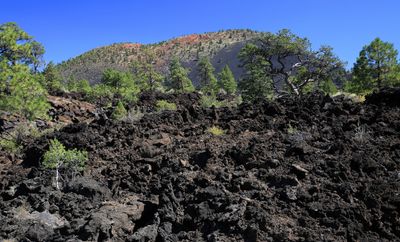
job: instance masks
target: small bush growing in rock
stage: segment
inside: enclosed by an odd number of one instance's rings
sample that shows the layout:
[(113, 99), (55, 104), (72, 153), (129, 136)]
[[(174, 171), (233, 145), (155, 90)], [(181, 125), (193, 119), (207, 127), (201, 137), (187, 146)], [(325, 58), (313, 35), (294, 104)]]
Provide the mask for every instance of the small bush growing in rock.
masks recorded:
[(225, 131), (222, 129), (218, 127), (214, 126), (213, 126), (209, 128), (208, 129), (207, 131), (213, 135), (217, 136), (221, 136), (221, 135), (225, 134)]
[(10, 153), (11, 153), (15, 154), (19, 152), (20, 148), (17, 143), (13, 140), (12, 139), (10, 140), (5, 138), (1, 138), (0, 141), (0, 147), (4, 150)]
[(156, 103), (156, 107), (157, 111), (172, 110), (177, 110), (177, 107), (175, 103), (171, 103), (165, 100), (158, 100)]
[(139, 107), (135, 108), (132, 108), (128, 111), (126, 116), (121, 119), (122, 120), (126, 122), (132, 122), (130, 123), (141, 120), (144, 115), (143, 111), (142, 113)]
[(289, 134), (295, 134), (297, 131), (298, 130), (289, 123), (288, 125), (287, 132)]
[(110, 99), (114, 96), (114, 92), (113, 88), (107, 85), (103, 84), (97, 84), (93, 86), (88, 94), (88, 98), (87, 96), (88, 101), (92, 101), (93, 102), (100, 98), (110, 98)]
[(85, 80), (80, 80), (78, 81), (70, 81), (68, 84), (68, 91), (73, 92), (78, 92), (86, 94), (88, 94), (92, 92), (92, 89), (90, 85), (89, 81)]
[(231, 101), (227, 100), (224, 100), (220, 101), (214, 96), (207, 95), (203, 95), (200, 100), (200, 105), (203, 107), (208, 108), (213, 107), (213, 106), (217, 108), (224, 107), (235, 107), (242, 103), (242, 97), (240, 96), (235, 97), (235, 99)]
[(120, 120), (127, 116), (128, 113), (123, 104), (120, 100), (117, 105), (112, 114), (112, 118), (118, 120)]
[(355, 130), (354, 140), (359, 143), (364, 143), (369, 139), (369, 135), (364, 126), (358, 126)]
[(73, 173), (78, 172), (83, 170), (86, 163), (88, 159), (88, 153), (85, 151), (80, 151), (76, 149), (66, 150), (64, 145), (56, 139), (50, 140), (50, 147), (48, 151), (44, 154), (42, 162), (42, 167), (50, 169), (55, 169), (56, 173), (56, 186), (59, 191), (60, 187), (59, 184), (60, 174), (60, 169), (67, 169)]
[(205, 95), (204, 94), (201, 98), (200, 103), (202, 107), (208, 108), (213, 106), (217, 108), (223, 106), (223, 104), (222, 102), (217, 100), (215, 96)]
[(40, 137), (41, 133), (33, 122), (29, 122), (27, 123), (22, 123), (16, 126), (16, 127), (9, 131), (7, 131), (1, 134), (0, 139), (0, 147), (4, 150), (11, 153), (15, 154), (19, 154), (20, 150), (23, 148), (24, 144), (28, 138), (35, 138)]

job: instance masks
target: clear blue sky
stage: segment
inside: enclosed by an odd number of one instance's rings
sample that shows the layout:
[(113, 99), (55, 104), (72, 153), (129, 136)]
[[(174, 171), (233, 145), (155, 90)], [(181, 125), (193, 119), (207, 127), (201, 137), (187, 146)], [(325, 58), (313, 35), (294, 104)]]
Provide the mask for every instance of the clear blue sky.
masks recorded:
[(363, 45), (367, 44), (375, 37), (394, 43), (396, 48), (400, 48), (400, 1), (396, 0), (288, 0), (284, 1), (254, 0), (203, 0), (199, 1), (157, 0), (115, 0), (111, 1), (99, 0), (41, 0), (20, 0), (18, 1), (4, 1), (1, 5), (0, 23), (13, 21), (43, 44), (46, 50), (45, 60), (59, 62), (80, 54), (93, 48), (119, 42), (129, 42), (152, 43), (187, 34), (214, 31), (225, 29), (250, 28), (254, 30), (275, 32), (283, 28), (288, 28), (300, 36), (310, 38), (314, 48), (318, 48), (322, 43), (332, 46), (336, 54), (342, 59), (348, 62), (351, 67)]

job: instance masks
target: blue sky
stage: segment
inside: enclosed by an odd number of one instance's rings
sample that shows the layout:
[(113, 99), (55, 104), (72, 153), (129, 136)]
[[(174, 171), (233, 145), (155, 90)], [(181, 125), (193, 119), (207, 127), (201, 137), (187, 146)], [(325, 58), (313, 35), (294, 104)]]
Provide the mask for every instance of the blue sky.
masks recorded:
[(394, 43), (396, 48), (400, 48), (400, 1), (394, 0), (296, 0), (276, 1), (260, 0), (205, 0), (199, 1), (157, 0), (116, 0), (112, 1), (98, 0), (77, 0), (43, 1), (19, 0), (19, 1), (3, 1), (0, 17), (0, 23), (13, 21), (43, 44), (46, 50), (45, 61), (61, 62), (93, 48), (119, 42), (129, 42), (152, 43), (187, 34), (215, 31), (226, 29), (249, 28), (254, 30), (275, 32), (283, 28), (288, 28), (300, 36), (310, 38), (314, 48), (318, 48), (322, 43), (332, 46), (336, 54), (351, 67), (363, 45), (367, 44), (376, 37)]

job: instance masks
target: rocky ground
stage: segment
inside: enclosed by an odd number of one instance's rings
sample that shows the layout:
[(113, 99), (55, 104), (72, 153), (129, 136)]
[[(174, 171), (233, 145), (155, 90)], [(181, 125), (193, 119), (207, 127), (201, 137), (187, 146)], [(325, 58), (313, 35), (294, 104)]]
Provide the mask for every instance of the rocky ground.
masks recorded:
[[(25, 147), (23, 159), (17, 159), (1, 151), (0, 156), (0, 239), (11, 239), (27, 241), (297, 241), (400, 241), (400, 90), (389, 90), (368, 97), (364, 103), (355, 103), (343, 97), (332, 98), (321, 94), (313, 94), (300, 99), (285, 98), (272, 102), (260, 101), (253, 104), (242, 104), (237, 108), (203, 109), (196, 105), (197, 96), (174, 96), (179, 108), (175, 111), (147, 114), (138, 121), (122, 122), (109, 120), (106, 115), (98, 115), (88, 103), (85, 107), (89, 122), (74, 118), (65, 128), (32, 141)], [(54, 137), (68, 147), (89, 151), (89, 161), (82, 175), (63, 179), (61, 191), (54, 187), (54, 172), (40, 167), (40, 159)], [(226, 131), (221, 135), (213, 135), (207, 130), (214, 126)], [(141, 103), (150, 107), (154, 96), (142, 98)], [(73, 116), (83, 115), (73, 111)]]

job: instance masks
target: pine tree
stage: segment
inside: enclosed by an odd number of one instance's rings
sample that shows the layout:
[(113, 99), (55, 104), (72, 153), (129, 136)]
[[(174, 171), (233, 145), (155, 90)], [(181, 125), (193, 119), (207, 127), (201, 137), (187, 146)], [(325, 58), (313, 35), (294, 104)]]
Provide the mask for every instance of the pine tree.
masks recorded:
[(182, 93), (189, 92), (193, 92), (195, 89), (191, 81), (188, 76), (188, 71), (182, 66), (178, 58), (173, 58), (170, 64), (169, 71), (169, 83), (170, 87), (178, 92)]
[(53, 62), (50, 62), (45, 68), (43, 71), (44, 81), (43, 85), (49, 92), (53, 92), (58, 91), (63, 89), (62, 80), (60, 73), (58, 71), (55, 66)]
[[(6, 69), (0, 68), (0, 77), (1, 83), (6, 85), (1, 85), (2, 91), (0, 95), (0, 108), (9, 111), (18, 113), (32, 120), (36, 118), (47, 118), (47, 112), (50, 107), (49, 103), (47, 101), (47, 93), (40, 83), (43, 77), (37, 74), (33, 74), (26, 65), (18, 64)], [(5, 83), (4, 80), (8, 80)]]
[(37, 68), (41, 62), (41, 58), (44, 52), (43, 47), (14, 23), (5, 23), (0, 26), (0, 108), (11, 112), (15, 112), (25, 116), (29, 119), (42, 118), (47, 118), (47, 112), (50, 106), (47, 101), (47, 93), (45, 89), (42, 85), (44, 79), (42, 75), (37, 73)]
[(231, 70), (228, 65), (226, 65), (219, 74), (219, 83), (220, 88), (224, 89), (228, 94), (235, 94), (237, 89), (237, 83)]
[(248, 44), (240, 51), (239, 57), (241, 61), (245, 71), (243, 77), (240, 81), (238, 86), (244, 101), (252, 101), (259, 98), (272, 98), (274, 93), (273, 85), (273, 81), (269, 72), (269, 63), (262, 57), (258, 55), (258, 47), (252, 44)]
[(21, 29), (20, 29), (16, 23), (10, 22), (9, 23), (1, 24), (0, 27), (0, 61), (5, 61), (10, 66), (18, 64), (33, 65), (35, 72), (35, 66), (39, 65), (41, 58), (44, 53), (44, 49), (41, 44), (33, 40), (32, 36), (31, 36)]
[(331, 79), (327, 79), (329, 80), (322, 81), (320, 84), (320, 90), (327, 94), (333, 94), (337, 93), (338, 90), (336, 86)]
[(379, 89), (385, 86), (396, 86), (400, 84), (399, 65), (397, 58), (398, 52), (390, 42), (383, 42), (380, 38), (375, 38), (370, 44), (363, 47), (353, 68), (353, 81), (347, 85), (349, 91), (362, 94), (368, 93), (376, 89)]
[[(280, 94), (302, 95), (306, 89), (310, 87), (312, 83), (317, 83), (316, 87), (319, 87), (319, 82), (330, 79), (340, 71), (344, 69), (342, 61), (332, 53), (332, 48), (325, 46), (316, 51), (311, 51), (311, 44), (308, 39), (297, 36), (288, 30), (284, 29), (275, 34), (269, 33), (264, 34), (262, 38), (256, 40), (256, 43), (249, 44), (244, 47), (240, 54), (243, 66), (247, 69), (247, 75), (258, 75), (257, 79), (251, 78), (254, 80), (261, 80), (263, 71), (269, 78), (265, 79), (271, 84), (262, 83), (264, 88), (270, 89), (271, 86), (274, 92)], [(252, 90), (248, 89), (251, 85), (244, 84), (249, 94), (257, 94), (258, 90)], [(260, 92), (268, 91), (265, 89)]]
[(81, 80), (77, 81), (73, 80), (68, 83), (68, 91), (73, 92), (83, 93), (86, 94), (90, 93), (92, 89), (90, 85), (89, 81), (85, 80)]
[(124, 72), (119, 71), (111, 69), (108, 69), (103, 72), (102, 82), (106, 85), (114, 89), (115, 93), (116, 93), (122, 96), (124, 101), (130, 102), (134, 102), (137, 101), (137, 96), (140, 91), (139, 87), (138, 86), (135, 82), (132, 75), (130, 73)]
[(154, 65), (156, 58), (154, 54), (148, 49), (144, 49), (144, 57), (140, 61), (136, 61), (132, 64), (134, 76), (136, 82), (141, 91), (145, 91), (148, 90), (153, 91), (162, 89), (162, 83), (165, 77), (161, 73), (157, 72)]
[(212, 65), (208, 58), (202, 57), (198, 65), (198, 73), (201, 85), (201, 87), (202, 91), (206, 93), (206, 94), (215, 95), (218, 93), (218, 83), (216, 78), (214, 74), (215, 69)]

